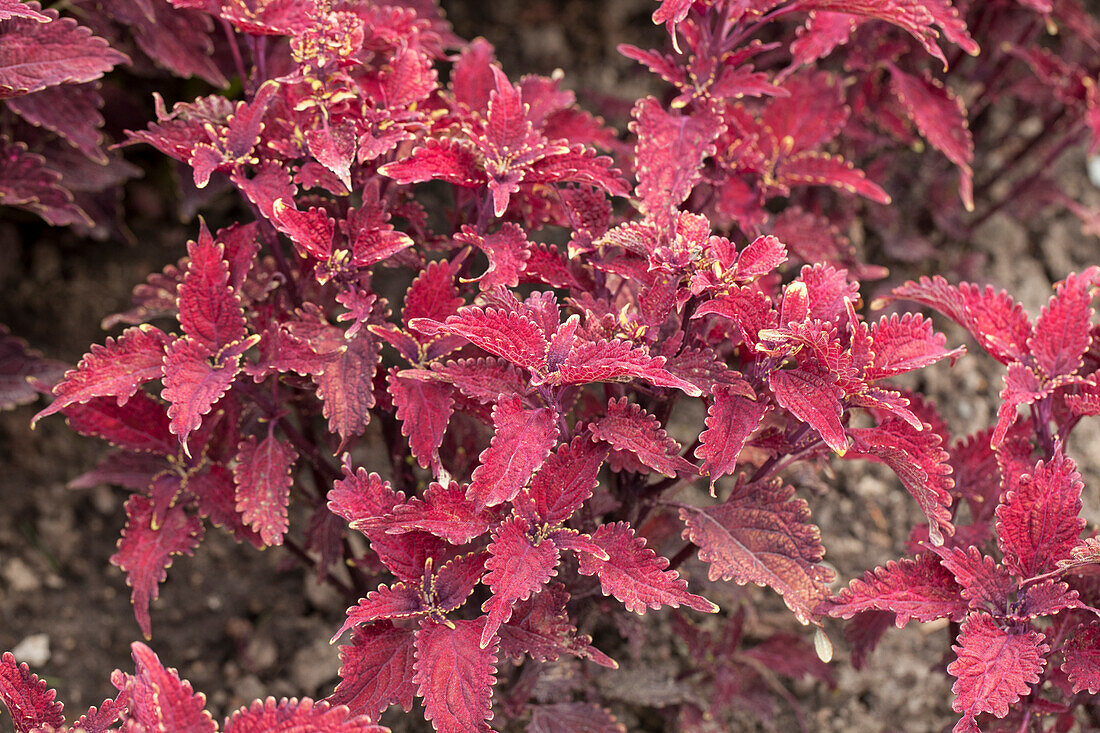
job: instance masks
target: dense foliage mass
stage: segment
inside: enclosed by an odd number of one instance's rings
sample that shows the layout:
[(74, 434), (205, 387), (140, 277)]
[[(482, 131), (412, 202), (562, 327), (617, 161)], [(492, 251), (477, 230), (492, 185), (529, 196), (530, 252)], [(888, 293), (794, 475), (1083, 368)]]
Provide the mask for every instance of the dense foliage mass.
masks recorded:
[[(211, 525), (259, 548), (284, 545), (348, 597), (339, 685), (326, 702), (261, 700), (229, 717), (224, 730), (374, 731), (391, 705), (424, 717), (441, 733), (527, 726), (529, 731), (622, 729), (592, 690), (561, 688), (561, 699), (534, 701), (531, 691), (560, 656), (614, 668), (616, 663), (588, 633), (594, 617), (673, 607), (672, 629), (695, 659), (699, 697), (661, 707), (671, 729), (725, 731), (738, 711), (769, 713), (772, 695), (793, 699), (773, 675), (831, 680), (825, 617), (850, 618), (855, 658), (863, 659), (891, 623), (952, 621), (955, 730), (1067, 730), (1100, 690), (1100, 543), (1080, 517), (1082, 484), (1065, 442), (1080, 418), (1100, 414), (1100, 341), (1092, 310), (1100, 269), (1067, 276), (1034, 319), (1002, 291), (933, 277), (903, 284), (875, 305), (921, 304), (959, 323), (1005, 368), (997, 424), (956, 441), (927, 399), (897, 387), (892, 378), (963, 355), (917, 311), (868, 316), (860, 283), (886, 277), (841, 234), (857, 224), (882, 241), (953, 241), (1010, 204), (1067, 206), (1095, 228), (1097, 217), (1045, 178), (1049, 162), (1100, 129), (1095, 80), (1100, 24), (1073, 0), (793, 0), (662, 0), (652, 17), (669, 32), (669, 50), (619, 49), (661, 78), (664, 92), (635, 101), (626, 131), (580, 108), (559, 77), (508, 78), (486, 40), (461, 41), (427, 0), (74, 0), (75, 18), (15, 0), (0, 0), (0, 95), (4, 100), (0, 200), (57, 224), (108, 232), (115, 186), (135, 171), (102, 136), (100, 76), (128, 63), (201, 78), (222, 91), (169, 107), (158, 95), (156, 119), (127, 137), (186, 165), (198, 190), (217, 183), (240, 197), (239, 220), (213, 231), (201, 220), (182, 260), (135, 287), (132, 308), (104, 322), (125, 327), (65, 372), (0, 332), (4, 403), (23, 402), (48, 389), (53, 400), (34, 420), (60, 412), (75, 431), (107, 440), (113, 448), (80, 484), (110, 483), (132, 491), (113, 563), (125, 572), (139, 629), (151, 639), (157, 592), (176, 556), (193, 554)], [(792, 464), (822, 465), (834, 456), (888, 465), (926, 520), (909, 537), (912, 553), (838, 589), (809, 507), (789, 478)], [(137, 642), (134, 673), (111, 677), (120, 693), (74, 723), (80, 731), (216, 731), (203, 697)], [(743, 608), (718, 608), (687, 570), (694, 566), (718, 581), (771, 587), (813, 635), (743, 640)], [(0, 662), (0, 693), (21, 732), (64, 728), (56, 695), (8, 654)], [(1038, 136), (1001, 141), (997, 170), (981, 166), (996, 128), (968, 124), (1004, 104), (1049, 116)], [(695, 400), (707, 414), (686, 448), (667, 432), (682, 404)]]

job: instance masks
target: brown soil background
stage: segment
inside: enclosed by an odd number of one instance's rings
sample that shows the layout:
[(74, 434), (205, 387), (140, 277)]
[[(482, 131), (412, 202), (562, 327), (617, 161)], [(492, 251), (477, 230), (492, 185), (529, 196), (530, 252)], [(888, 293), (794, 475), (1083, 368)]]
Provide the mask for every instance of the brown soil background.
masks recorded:
[[(103, 487), (76, 493), (65, 483), (94, 465), (104, 446), (71, 433), (60, 418), (46, 420), (32, 433), (27, 426), (39, 404), (0, 414), (0, 650), (13, 648), (38, 634), (48, 639), (48, 655), (35, 669), (57, 688), (71, 718), (114, 693), (108, 678), (114, 668), (132, 669), (127, 646), (139, 636), (122, 573), (107, 563), (123, 521), (124, 491)], [(287, 560), (282, 549), (255, 552), (213, 529), (193, 558), (178, 558), (152, 607), (155, 652), (207, 695), (211, 709), (219, 716), (258, 696), (329, 695), (336, 680), (337, 650), (327, 640), (343, 618), (344, 603)], [(174, 220), (167, 211), (136, 233), (139, 244), (96, 243), (22, 219), (0, 222), (0, 321), (52, 358), (74, 363), (92, 342), (102, 342), (101, 318), (126, 306), (132, 286), (150, 272), (181, 256), (194, 227)], [(485, 36), (494, 44), (508, 74), (564, 72), (567, 85), (633, 101), (652, 83), (614, 49), (621, 42), (660, 47), (664, 33), (651, 25), (649, 0), (535, 0), (486, 2), (443, 2), (460, 37)], [(826, 627), (836, 647), (836, 689), (802, 682), (792, 688), (805, 710), (810, 731), (938, 731), (952, 726), (950, 684), (941, 667), (949, 643), (946, 626), (913, 626), (888, 633), (866, 669), (857, 673), (848, 662), (839, 624)], [(844, 582), (865, 569), (899, 556), (918, 509), (890, 472), (865, 463), (843, 463), (819, 476), (801, 476), (832, 563)], [(969, 244), (982, 263), (973, 275), (1009, 289), (1033, 315), (1047, 299), (1051, 281), (1100, 260), (1096, 238), (1083, 237), (1073, 218), (1042, 219), (1026, 229), (1004, 217), (994, 217)], [(660, 707), (692, 695), (673, 680), (676, 665), (641, 650), (635, 655), (623, 646), (620, 672), (589, 671), (629, 730), (674, 730), (661, 722)], [(974, 349), (951, 370), (944, 364), (918, 374), (910, 385), (931, 395), (958, 436), (986, 426), (993, 418), (1002, 367)], [(791, 618), (773, 594), (761, 590), (701, 584), (692, 588), (719, 602), (752, 596), (751, 629), (791, 628)], [(1100, 435), (1094, 421), (1078, 428), (1072, 454), (1080, 462), (1086, 485), (1085, 512), (1091, 524), (1100, 523), (1100, 458), (1093, 449)], [(1095, 200), (1080, 153), (1066, 157), (1059, 176), (1071, 191)], [(644, 617), (649, 650), (660, 650), (668, 618), (655, 612)], [(130, 183), (126, 195), (156, 210), (160, 194), (154, 181)], [(781, 704), (774, 730), (794, 730), (792, 713)], [(682, 432), (699, 431), (702, 413), (682, 416)], [(950, 344), (967, 343), (963, 332), (947, 327)], [(427, 724), (413, 722), (408, 730), (429, 730)], [(747, 716), (742, 731), (758, 727)], [(11, 730), (5, 715), (0, 730)]]

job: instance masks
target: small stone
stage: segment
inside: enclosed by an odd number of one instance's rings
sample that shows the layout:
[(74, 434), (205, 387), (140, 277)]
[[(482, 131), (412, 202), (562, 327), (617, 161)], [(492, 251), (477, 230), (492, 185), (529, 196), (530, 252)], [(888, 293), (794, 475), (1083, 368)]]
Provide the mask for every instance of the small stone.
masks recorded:
[(4, 565), (3, 576), (12, 591), (16, 593), (25, 593), (37, 591), (41, 586), (41, 580), (38, 574), (20, 558), (12, 558)]
[(26, 662), (32, 669), (46, 664), (49, 660), (51, 655), (50, 648), (50, 640), (48, 634), (40, 633), (27, 636), (12, 649), (12, 654), (18, 662)]

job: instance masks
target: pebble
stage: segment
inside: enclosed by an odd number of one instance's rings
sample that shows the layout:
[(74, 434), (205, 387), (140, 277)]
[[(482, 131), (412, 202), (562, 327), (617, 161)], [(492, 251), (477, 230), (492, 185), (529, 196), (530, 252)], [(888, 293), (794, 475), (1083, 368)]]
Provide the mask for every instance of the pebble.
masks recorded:
[(12, 649), (12, 654), (18, 662), (26, 662), (33, 669), (45, 665), (49, 660), (51, 655), (50, 648), (50, 640), (48, 635), (44, 633), (28, 635)]
[(27, 593), (37, 591), (41, 586), (40, 576), (25, 562), (19, 558), (11, 558), (4, 566), (2, 573), (5, 580), (8, 584), (11, 591), (15, 593)]

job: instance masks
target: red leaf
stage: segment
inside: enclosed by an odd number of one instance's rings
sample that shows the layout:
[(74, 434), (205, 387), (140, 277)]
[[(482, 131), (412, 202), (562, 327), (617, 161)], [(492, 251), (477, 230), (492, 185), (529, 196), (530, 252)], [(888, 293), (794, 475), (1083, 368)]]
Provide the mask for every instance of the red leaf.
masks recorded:
[(173, 434), (177, 435), (186, 453), (188, 435), (200, 426), (203, 417), (226, 392), (232, 384), (239, 372), (240, 355), (250, 343), (255, 343), (259, 339), (257, 335), (225, 352), (212, 362), (213, 355), (206, 346), (189, 336), (178, 339), (167, 347), (164, 357), (164, 372), (162, 397), (169, 402), (168, 415), (171, 421), (169, 428)]
[(396, 505), (388, 516), (352, 521), (351, 526), (356, 529), (383, 529), (389, 534), (398, 534), (418, 530), (428, 532), (454, 545), (463, 545), (486, 532), (490, 524), (489, 518), (483, 513), (476, 511), (471, 501), (466, 498), (466, 490), (459, 484), (453, 481), (447, 488), (433, 481), (424, 494), (423, 498), (413, 497), (406, 503)]
[(527, 733), (559, 733), (564, 730), (573, 733), (626, 733), (626, 728), (606, 709), (592, 703), (556, 703), (547, 705), (535, 705), (530, 707), (531, 718), (526, 729)]
[(1065, 645), (1063, 649), (1064, 660), (1061, 669), (1073, 684), (1074, 694), (1087, 690), (1092, 696), (1100, 692), (1100, 623), (1094, 621), (1086, 626), (1079, 627), (1074, 635)]
[(1037, 463), (1031, 474), (1022, 477), (1016, 487), (1007, 491), (996, 511), (996, 525), (999, 546), (1004, 554), (1006, 565), (1017, 575), (1027, 578), (1055, 569), (1059, 563), (1071, 557), (1071, 551), (1078, 545), (1080, 535), (1087, 522), (1079, 516), (1082, 507), (1081, 494), (1083, 486), (1073, 461), (1065, 455), (1059, 445), (1050, 461)]
[(881, 187), (867, 179), (866, 174), (841, 156), (813, 151), (808, 151), (788, 157), (779, 167), (777, 178), (782, 182), (788, 184), (815, 185), (824, 185), (859, 195), (881, 204), (891, 204), (891, 198)]
[(670, 562), (646, 546), (645, 539), (635, 536), (634, 530), (625, 521), (602, 525), (590, 536), (593, 543), (603, 548), (608, 557), (605, 561), (593, 554), (580, 554), (579, 559), (579, 572), (584, 575), (598, 574), (603, 595), (612, 595), (623, 603), (627, 610), (642, 615), (649, 608), (659, 608), (666, 605), (676, 607), (682, 604), (698, 611), (709, 613), (717, 612), (718, 607), (706, 599), (688, 592), (686, 581), (675, 571), (666, 570)]
[(327, 506), (331, 511), (349, 522), (380, 516), (404, 501), (404, 494), (393, 490), (389, 481), (383, 479), (376, 473), (369, 473), (362, 467), (353, 473), (349, 465), (345, 464), (343, 468), (345, 478), (335, 482), (333, 487), (327, 494), (328, 502)]
[(818, 366), (808, 367), (800, 366), (790, 370), (774, 370), (769, 373), (769, 385), (777, 403), (816, 431), (830, 448), (843, 457), (849, 448), (841, 418), (844, 408), (840, 400), (845, 391), (836, 385), (836, 376)]
[(351, 167), (355, 160), (357, 139), (354, 133), (354, 125), (350, 123), (333, 124), (329, 123), (325, 127), (306, 131), (305, 138), (310, 154), (320, 163), (337, 177), (347, 190), (352, 190)]
[(327, 418), (330, 431), (336, 433), (341, 437), (340, 452), (351, 438), (356, 437), (362, 433), (370, 419), (370, 409), (376, 403), (373, 389), (374, 378), (380, 359), (381, 346), (370, 333), (360, 332), (355, 338), (343, 340), (347, 348), (333, 361), (325, 366), (322, 373), (311, 377), (323, 402), (323, 414)]
[(478, 467), (474, 470), (467, 497), (473, 501), (478, 509), (511, 501), (542, 465), (557, 440), (559, 429), (557, 415), (551, 407), (525, 408), (520, 398), (513, 396), (502, 399), (494, 408), (492, 413), (494, 433), (490, 446), (480, 454)]
[(963, 346), (950, 351), (945, 350), (946, 335), (935, 332), (931, 320), (922, 318), (919, 314), (906, 313), (900, 319), (896, 313), (889, 318), (885, 317), (870, 326), (873, 358), (864, 375), (868, 381), (894, 376), (930, 365), (945, 357), (951, 359), (952, 363), (966, 350)]
[(91, 227), (93, 223), (86, 213), (73, 203), (73, 195), (60, 184), (61, 176), (58, 172), (46, 166), (46, 161), (42, 156), (29, 152), (24, 142), (14, 142), (0, 134), (0, 204), (19, 207), (36, 214), (52, 225), (63, 226), (80, 223)]
[[(129, 58), (109, 47), (108, 41), (92, 35), (91, 31), (71, 18), (59, 18), (56, 10), (48, 9), (39, 13), (48, 17), (48, 23), (34, 18), (13, 18), (0, 24), (0, 98), (12, 97), (33, 92), (56, 85), (88, 82), (98, 78), (118, 64), (129, 63)], [(28, 10), (38, 15), (41, 8), (36, 1), (27, 5)]]
[(640, 405), (628, 403), (625, 397), (620, 400), (612, 400), (608, 403), (607, 414), (589, 426), (593, 440), (605, 442), (617, 450), (630, 452), (644, 465), (674, 479), (678, 472), (694, 474), (697, 469), (680, 455), (681, 446), (662, 429), (657, 418), (644, 410)]
[(561, 583), (552, 583), (531, 598), (516, 605), (510, 622), (502, 625), (498, 632), (501, 643), (501, 651), (516, 662), (528, 657), (541, 662), (556, 661), (562, 652), (593, 661), (608, 668), (618, 669), (617, 663), (591, 646), (591, 638), (577, 633), (575, 626), (570, 621), (565, 607), (570, 598)]
[(163, 373), (164, 349), (170, 338), (154, 326), (143, 325), (125, 330), (116, 340), (109, 337), (103, 346), (93, 345), (90, 352), (84, 356), (75, 369), (68, 371), (62, 381), (54, 387), (55, 401), (32, 418), (32, 425), (42, 418), (60, 411), (75, 403), (84, 403), (96, 397), (115, 397), (121, 407), (146, 382), (161, 377)]
[(961, 283), (957, 288), (950, 285), (941, 275), (931, 278), (923, 277), (917, 282), (910, 281), (893, 290), (889, 298), (911, 300), (934, 308), (969, 330), (979, 344), (1004, 365), (1017, 361), (1024, 361), (1029, 353), (1027, 342), (1032, 336), (1031, 324), (1021, 305), (1014, 302), (1005, 291), (996, 292), (991, 286), (984, 289), (969, 283)]
[(189, 682), (181, 680), (176, 670), (164, 667), (155, 653), (145, 644), (134, 642), (131, 646), (131, 655), (135, 664), (135, 675), (128, 675), (117, 671), (112, 677), (112, 683), (129, 699), (128, 725), (139, 730), (168, 730), (183, 733), (214, 733), (218, 727), (205, 708), (205, 695), (194, 692)]
[(394, 627), (390, 622), (380, 622), (354, 631), (351, 644), (340, 647), (340, 682), (329, 699), (334, 704), (348, 706), (352, 713), (368, 715), (375, 719), (393, 703), (398, 703), (407, 713), (412, 709), (414, 694), (413, 678), (415, 657), (414, 634), (411, 630)]
[(335, 642), (350, 628), (378, 621), (410, 618), (428, 613), (432, 609), (419, 588), (400, 581), (390, 586), (382, 585), (362, 598), (357, 605), (347, 609), (346, 618), (343, 624), (333, 636), (330, 643)]
[(288, 507), (293, 480), (292, 469), (298, 457), (297, 452), (287, 443), (278, 440), (273, 434), (269, 433), (258, 445), (255, 436), (250, 436), (239, 444), (233, 470), (236, 499), (236, 511), (242, 515), (242, 520), (261, 536), (266, 546), (280, 545), (288, 528)]
[(759, 237), (740, 251), (736, 265), (736, 277), (741, 280), (746, 281), (771, 273), (788, 259), (787, 248), (774, 236), (768, 235)]
[(37, 4), (37, 2), (33, 8), (29, 3), (25, 3), (20, 0), (0, 0), (0, 20), (7, 20), (14, 17), (30, 18), (43, 23), (49, 22), (52, 18), (39, 12), (40, 8)]
[(513, 607), (517, 602), (526, 600), (533, 594), (538, 592), (555, 575), (561, 552), (550, 537), (532, 538), (529, 533), (533, 530), (523, 518), (513, 516), (503, 522), (493, 534), (488, 550), (490, 555), (485, 566), (488, 571), (482, 582), (490, 588), (493, 594), (482, 606), (482, 611), (487, 614), (480, 641), (482, 647), (488, 646), (493, 640), (500, 626), (511, 618)]
[(179, 321), (184, 333), (213, 353), (244, 338), (247, 333), (239, 296), (229, 285), (230, 274), (229, 265), (224, 256), (224, 245), (214, 241), (204, 224), (197, 242), (188, 242), (189, 261), (178, 295)]
[(952, 93), (943, 83), (926, 74), (921, 78), (905, 73), (892, 64), (888, 64), (891, 75), (891, 89), (905, 108), (908, 115), (924, 138), (958, 167), (961, 175), (960, 196), (967, 210), (972, 211), (974, 206), (971, 164), (974, 150), (973, 140), (968, 127), (967, 113), (961, 98)]
[(431, 375), (455, 386), (464, 395), (483, 404), (495, 403), (501, 394), (510, 395), (523, 395), (527, 390), (529, 379), (519, 369), (511, 364), (492, 357), (433, 363)]
[(4, 652), (0, 659), (0, 698), (9, 710), (16, 733), (30, 733), (41, 728), (57, 729), (64, 726), (63, 704), (56, 700), (56, 691), (48, 687), (46, 682), (30, 672), (27, 663), (17, 663), (11, 652)]
[(828, 613), (831, 617), (848, 618), (870, 610), (887, 611), (896, 614), (895, 624), (901, 629), (911, 618), (923, 623), (945, 617), (955, 622), (963, 620), (969, 611), (969, 605), (962, 595), (962, 588), (934, 554), (924, 553), (913, 559), (900, 559), (866, 572), (862, 579), (855, 579), (829, 602)]
[(1017, 583), (1009, 574), (1006, 569), (991, 557), (985, 555), (976, 547), (972, 546), (965, 550), (959, 547), (943, 548), (933, 548), (940, 558), (941, 563), (955, 578), (962, 588), (962, 596), (967, 599), (972, 609), (989, 609), (999, 613), (1007, 604), (1009, 598), (1016, 591)]
[(703, 460), (700, 472), (709, 477), (712, 494), (715, 482), (722, 476), (733, 473), (739, 456), (748, 439), (759, 426), (768, 410), (767, 403), (746, 398), (734, 387), (719, 386), (714, 389), (714, 400), (708, 409), (705, 423), (707, 428), (699, 436), (701, 444), (695, 451), (695, 457)]
[(802, 623), (809, 623), (814, 619), (816, 606), (828, 595), (826, 584), (833, 578), (833, 573), (820, 564), (824, 553), (818, 528), (809, 522), (810, 512), (805, 501), (794, 498), (794, 489), (777, 480), (767, 486), (754, 486), (741, 480), (730, 496), (723, 504), (706, 508), (680, 507), (680, 519), (685, 522), (684, 537), (698, 546), (700, 559), (710, 565), (708, 575), (711, 580), (733, 580), (742, 585), (749, 582), (770, 587), (780, 594)]
[(127, 573), (127, 583), (132, 589), (132, 600), (135, 616), (146, 638), (151, 638), (151, 622), (148, 605), (159, 596), (158, 584), (166, 578), (167, 568), (171, 566), (173, 557), (182, 554), (191, 555), (203, 537), (203, 525), (198, 517), (187, 515), (182, 505), (171, 506), (160, 518), (154, 516), (155, 507), (152, 500), (136, 493), (126, 501), (127, 524), (119, 541), (117, 551), (109, 561)]
[(7, 107), (33, 125), (46, 128), (57, 134), (91, 160), (105, 167), (110, 160), (102, 149), (103, 137), (101, 130), (105, 121), (100, 112), (104, 102), (96, 82), (81, 85), (70, 84), (46, 88), (34, 93), (10, 99), (7, 103)]
[(1036, 362), (1046, 376), (1051, 379), (1076, 373), (1083, 363), (1083, 357), (1091, 345), (1091, 324), (1093, 313), (1091, 306), (1093, 281), (1096, 275), (1093, 270), (1079, 275), (1071, 275), (1057, 285), (1055, 294), (1044, 308), (1036, 322), (1033, 336), (1026, 342)]
[(119, 447), (138, 452), (148, 452), (160, 455), (174, 455), (178, 450), (178, 442), (171, 433), (169, 419), (162, 404), (143, 392), (137, 392), (123, 406), (119, 406), (114, 398), (95, 398), (84, 404), (73, 404), (64, 410), (69, 426), (80, 434), (102, 438)]
[(385, 165), (379, 168), (379, 173), (394, 179), (397, 183), (404, 184), (416, 183), (436, 179), (462, 187), (477, 187), (487, 182), (484, 173), (478, 169), (474, 153), (466, 145), (450, 140), (440, 140), (430, 137), (423, 145), (415, 149), (409, 157)]
[(436, 610), (445, 613), (461, 607), (482, 579), (485, 572), (486, 552), (478, 551), (457, 557), (441, 565), (432, 582), (433, 601)]
[(438, 459), (438, 448), (442, 443), (454, 406), (454, 400), (448, 387), (440, 383), (411, 378), (392, 370), (387, 379), (390, 393), (394, 401), (397, 419), (401, 421), (401, 431), (409, 440), (409, 447), (420, 466), (425, 468)]
[(224, 733), (386, 733), (388, 728), (372, 725), (367, 718), (351, 716), (348, 710), (340, 707), (332, 708), (328, 702), (316, 703), (310, 699), (283, 698), (277, 702), (274, 697), (267, 697), (264, 701), (256, 700), (249, 706), (238, 709), (225, 722)]
[(490, 308), (484, 309), (474, 306), (468, 306), (460, 309), (456, 315), (449, 316), (444, 323), (425, 318), (415, 318), (409, 321), (409, 327), (428, 335), (433, 335), (442, 332), (461, 336), (480, 348), (535, 373), (545, 369), (548, 344), (542, 328), (528, 317), (519, 313)]
[(332, 242), (335, 229), (335, 222), (322, 207), (312, 207), (305, 211), (299, 211), (292, 201), (280, 198), (273, 201), (272, 208), (272, 220), (284, 234), (286, 234), (303, 253), (323, 262), (327, 262), (331, 254)]
[(462, 231), (454, 236), (456, 240), (477, 247), (489, 258), (489, 267), (483, 274), (474, 280), (478, 282), (481, 290), (490, 290), (499, 286), (516, 288), (525, 269), (525, 265), (531, 254), (529, 241), (524, 230), (515, 223), (505, 223), (497, 232), (484, 236), (477, 234), (475, 230), (468, 226), (463, 226)]
[(676, 376), (664, 368), (666, 357), (650, 355), (645, 347), (634, 347), (630, 343), (616, 339), (594, 342), (577, 339), (563, 362), (544, 380), (550, 384), (582, 384), (598, 382), (628, 381), (633, 378), (640, 378), (656, 386), (680, 389), (690, 396), (699, 396), (702, 392), (697, 386)]
[(850, 429), (848, 433), (853, 439), (852, 445), (845, 457), (851, 459), (862, 458), (884, 463), (896, 473), (904, 486), (915, 499), (928, 520), (930, 538), (935, 545), (942, 545), (944, 536), (955, 534), (949, 508), (952, 502), (951, 490), (954, 486), (948, 454), (941, 446), (942, 438), (930, 429), (918, 431), (909, 423), (896, 418), (889, 418), (875, 428)]
[(659, 226), (668, 226), (673, 210), (685, 200), (702, 177), (703, 161), (715, 153), (715, 141), (725, 128), (719, 115), (708, 106), (697, 107), (690, 115), (666, 111), (654, 97), (645, 97), (633, 108), (630, 129), (637, 137), (635, 152), (638, 179), (637, 192), (644, 213), (656, 217)]
[(583, 435), (578, 435), (568, 444), (562, 444), (546, 461), (533, 478), (529, 488), (516, 497), (515, 502), (517, 508), (529, 521), (556, 527), (568, 520), (591, 496), (598, 483), (599, 470), (608, 453), (607, 447), (596, 444)]
[(857, 17), (846, 13), (811, 11), (804, 27), (798, 29), (797, 38), (790, 46), (792, 57), (790, 70), (810, 64), (828, 55), (837, 47), (847, 43), (860, 21)]
[(230, 176), (232, 181), (259, 210), (263, 216), (272, 221), (276, 220), (274, 208), (277, 201), (292, 201), (297, 191), (288, 172), (281, 164), (274, 162), (266, 162), (260, 166), (251, 179), (245, 178), (239, 168), (234, 170)]
[(416, 636), (416, 670), (413, 681), (417, 686), (417, 695), (423, 699), (426, 719), (430, 720), (438, 733), (472, 733), (489, 731), (487, 721), (492, 719), (491, 701), (497, 659), (495, 644), (485, 648), (480, 647), (479, 642), (485, 622), (483, 617), (476, 620), (455, 620), (446, 625), (429, 620), (423, 620)]
[(969, 616), (963, 624), (958, 639), (959, 645), (952, 647), (958, 658), (948, 666), (948, 672), (957, 678), (952, 689), (956, 696), (952, 708), (964, 716), (953, 729), (957, 732), (970, 729), (978, 713), (989, 712), (1001, 719), (1008, 714), (1009, 706), (1031, 692), (1031, 685), (1037, 682), (1050, 647), (1043, 642), (1044, 634), (1030, 630), (1020, 633), (1011, 633), (998, 627), (990, 615), (981, 613)]

